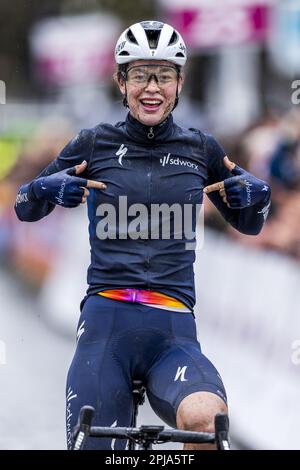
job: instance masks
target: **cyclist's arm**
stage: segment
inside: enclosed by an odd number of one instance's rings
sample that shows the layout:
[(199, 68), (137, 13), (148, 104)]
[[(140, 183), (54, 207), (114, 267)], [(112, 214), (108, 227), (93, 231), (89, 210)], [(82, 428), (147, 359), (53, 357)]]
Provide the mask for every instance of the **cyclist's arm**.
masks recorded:
[[(93, 148), (94, 136), (94, 131), (90, 130), (84, 129), (64, 147), (59, 156), (46, 167), (35, 179), (28, 183), (21, 186), (18, 192), (15, 205), (15, 210), (18, 218), (22, 221), (33, 222), (41, 219), (51, 213), (55, 207), (55, 204), (46, 200), (38, 199), (34, 190), (34, 186), (39, 178), (45, 177), (80, 164), (85, 160), (86, 160), (88, 164)], [(83, 179), (87, 176), (85, 172), (80, 175)]]
[[(256, 235), (260, 233), (267, 217), (270, 205), (270, 192), (267, 193), (265, 199), (258, 203), (241, 209), (229, 208), (224, 202), (218, 191), (215, 191), (208, 194), (208, 196), (215, 206), (226, 220), (228, 222), (241, 233), (251, 235)], [(207, 135), (207, 142), (208, 180), (207, 185), (209, 185), (219, 181), (223, 181), (233, 176), (232, 174), (224, 165), (223, 159), (226, 154), (222, 148), (213, 137)]]

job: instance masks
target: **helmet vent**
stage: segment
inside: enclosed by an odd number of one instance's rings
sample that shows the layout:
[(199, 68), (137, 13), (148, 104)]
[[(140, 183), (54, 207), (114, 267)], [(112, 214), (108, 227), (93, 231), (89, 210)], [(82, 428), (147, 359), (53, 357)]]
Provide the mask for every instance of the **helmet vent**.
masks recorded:
[(176, 53), (175, 57), (183, 57), (184, 58), (185, 57), (183, 53), (181, 52), (177, 52), (179, 53)]
[(156, 49), (158, 44), (161, 32), (161, 30), (145, 30), (145, 33), (147, 37), (150, 49)]
[(176, 32), (174, 31), (172, 35), (168, 44), (168, 46), (172, 45), (176, 43), (178, 39), (178, 36)]
[(127, 36), (128, 41), (134, 43), (134, 44), (138, 44), (138, 43), (134, 35), (131, 30), (132, 29), (129, 29), (126, 36)]
[(122, 56), (129, 56), (130, 55), (129, 52), (122, 50), (124, 51), (122, 51), (117, 55)]

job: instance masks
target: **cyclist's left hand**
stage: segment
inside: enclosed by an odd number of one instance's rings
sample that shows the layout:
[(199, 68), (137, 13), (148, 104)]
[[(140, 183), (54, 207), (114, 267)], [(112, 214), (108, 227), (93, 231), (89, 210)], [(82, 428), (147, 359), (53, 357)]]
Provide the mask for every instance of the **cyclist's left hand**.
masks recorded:
[(223, 181), (215, 183), (204, 188), (203, 191), (206, 195), (214, 191), (218, 191), (224, 202), (229, 208), (240, 209), (248, 207), (258, 203), (266, 203), (269, 199), (271, 192), (270, 186), (264, 181), (259, 179), (229, 160), (226, 155), (224, 158), (224, 164), (229, 171), (235, 176), (228, 178)]

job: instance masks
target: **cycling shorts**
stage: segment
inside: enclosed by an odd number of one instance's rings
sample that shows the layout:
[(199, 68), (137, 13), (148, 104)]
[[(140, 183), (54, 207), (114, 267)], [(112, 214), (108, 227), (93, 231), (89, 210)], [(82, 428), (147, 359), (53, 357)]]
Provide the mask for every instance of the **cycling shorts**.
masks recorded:
[[(196, 334), (194, 314), (163, 310), (141, 304), (114, 300), (97, 295), (92, 295), (85, 301), (78, 325), (77, 334), (77, 348), (68, 375), (66, 391), (67, 407), (66, 415), (68, 448), (71, 448), (71, 433), (77, 421), (80, 409), (84, 405), (92, 405), (96, 411), (93, 426), (130, 426), (132, 422), (133, 401), (132, 392), (132, 381), (135, 379), (143, 381), (150, 404), (156, 414), (171, 427), (176, 427), (176, 415), (179, 404), (188, 395), (195, 392), (204, 391), (216, 394), (226, 402), (226, 394), (220, 375), (212, 364), (202, 353)], [(125, 449), (126, 440), (88, 438), (85, 449)]]

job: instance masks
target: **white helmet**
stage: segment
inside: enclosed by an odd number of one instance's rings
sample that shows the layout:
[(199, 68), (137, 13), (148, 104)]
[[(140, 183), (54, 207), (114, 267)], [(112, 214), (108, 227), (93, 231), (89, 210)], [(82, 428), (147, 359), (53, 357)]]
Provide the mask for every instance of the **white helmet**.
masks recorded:
[(125, 64), (137, 60), (167, 60), (179, 66), (184, 66), (186, 59), (186, 46), (180, 34), (170, 25), (156, 21), (145, 21), (134, 24), (125, 30), (118, 39), (115, 50), (115, 60), (117, 64)]

